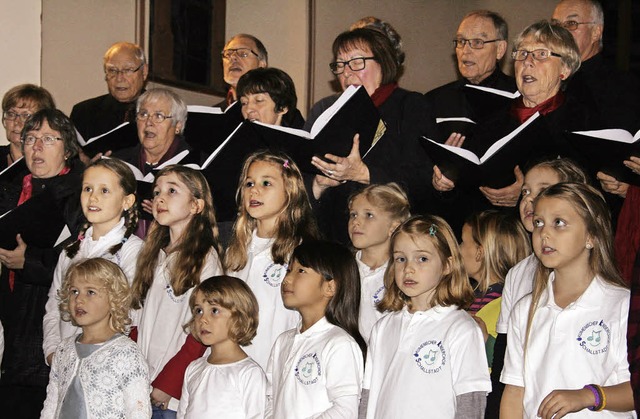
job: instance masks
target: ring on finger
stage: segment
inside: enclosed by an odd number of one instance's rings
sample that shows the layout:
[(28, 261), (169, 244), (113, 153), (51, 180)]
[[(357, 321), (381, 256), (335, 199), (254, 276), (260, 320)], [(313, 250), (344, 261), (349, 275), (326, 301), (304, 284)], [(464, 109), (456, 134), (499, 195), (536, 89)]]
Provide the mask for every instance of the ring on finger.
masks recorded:
[(328, 170), (327, 172), (328, 176), (333, 176), (334, 172), (332, 170)]

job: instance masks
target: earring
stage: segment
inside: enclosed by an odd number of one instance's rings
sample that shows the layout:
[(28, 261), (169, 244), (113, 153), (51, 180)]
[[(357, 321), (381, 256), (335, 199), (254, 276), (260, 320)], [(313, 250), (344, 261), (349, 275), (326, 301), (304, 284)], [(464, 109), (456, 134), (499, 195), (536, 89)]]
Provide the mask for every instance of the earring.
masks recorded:
[(586, 249), (591, 250), (593, 247), (594, 246), (590, 243), (586, 243)]
[(565, 79), (565, 75), (564, 74), (560, 74), (560, 80), (564, 80)]
[(180, 130), (178, 129), (176, 129), (175, 133), (178, 134), (180, 133)]

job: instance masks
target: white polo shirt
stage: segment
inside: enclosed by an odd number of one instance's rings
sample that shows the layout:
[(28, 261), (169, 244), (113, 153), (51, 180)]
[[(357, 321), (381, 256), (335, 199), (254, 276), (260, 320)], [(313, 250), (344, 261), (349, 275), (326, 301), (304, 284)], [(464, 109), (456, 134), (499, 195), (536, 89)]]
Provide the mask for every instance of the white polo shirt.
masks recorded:
[(362, 251), (356, 253), (356, 259), (361, 281), (361, 294), (359, 314), (359, 331), (363, 338), (368, 342), (373, 326), (383, 315), (376, 308), (377, 303), (381, 300), (385, 293), (384, 276), (388, 262), (373, 270), (361, 261)]
[(503, 291), (499, 318), (496, 327), (497, 333), (503, 334), (507, 333), (510, 316), (511, 312), (518, 301), (528, 294), (532, 293), (533, 282), (538, 264), (538, 260), (535, 254), (531, 254), (510, 269), (506, 276)]
[[(532, 296), (528, 295), (516, 304), (509, 324), (507, 352), (501, 378), (502, 383), (524, 387), (524, 409), (526, 418), (534, 418), (543, 399), (554, 389), (581, 389), (588, 384), (597, 384), (603, 386), (616, 385), (630, 380), (626, 342), (627, 322), (630, 294), (629, 290), (606, 283), (596, 276), (583, 294), (563, 310), (555, 304), (553, 289), (554, 274), (552, 272), (545, 291), (541, 297), (530, 330), (526, 355), (524, 355), (524, 346), (528, 317)], [(632, 412), (620, 413), (607, 411), (595, 412), (585, 409), (566, 417), (628, 418), (637, 416)]]
[(230, 364), (215, 365), (208, 362), (206, 357), (201, 357), (190, 364), (186, 369), (177, 416), (179, 419), (186, 418), (199, 419), (208, 417), (230, 419), (263, 419), (265, 415), (267, 382), (265, 374), (258, 364), (249, 357)]
[(273, 344), (280, 334), (295, 327), (301, 318), (297, 311), (288, 309), (284, 306), (281, 295), (281, 284), (286, 274), (287, 266), (278, 264), (273, 261), (271, 254), (271, 248), (274, 242), (273, 238), (259, 238), (254, 230), (251, 241), (248, 247), (248, 261), (244, 268), (240, 271), (228, 273), (230, 276), (234, 276), (244, 280), (253, 292), (257, 300), (259, 308), (259, 322), (256, 335), (249, 346), (242, 349), (266, 371), (267, 365)]
[(290, 418), (295, 419), (316, 417), (331, 408), (335, 408), (334, 401), (342, 397), (351, 397), (352, 404), (342, 407), (342, 417), (357, 417), (359, 397), (361, 393), (363, 373), (363, 354), (355, 341), (346, 331), (330, 323), (323, 317), (311, 327), (301, 334), (299, 326), (280, 335), (274, 345), (267, 372), (270, 388), (267, 393), (273, 400), (273, 418), (282, 419)]
[(484, 341), (481, 330), (469, 314), (455, 306), (443, 307), (437, 306), (426, 311), (411, 313), (406, 309), (385, 315), (373, 328), (368, 353), (363, 387), (370, 390), (367, 411), (367, 419), (410, 418), (454, 418), (456, 410), (456, 396), (472, 392), (491, 392), (491, 387)]

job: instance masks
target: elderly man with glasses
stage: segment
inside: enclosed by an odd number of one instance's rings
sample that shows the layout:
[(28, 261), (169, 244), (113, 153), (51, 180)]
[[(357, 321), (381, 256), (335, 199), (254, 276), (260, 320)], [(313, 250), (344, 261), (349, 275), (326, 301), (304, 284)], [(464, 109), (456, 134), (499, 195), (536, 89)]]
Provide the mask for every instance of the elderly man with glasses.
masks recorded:
[(70, 117), (77, 129), (85, 140), (107, 132), (111, 130), (124, 122), (135, 122), (135, 107), (136, 101), (143, 91), (148, 74), (148, 67), (143, 50), (137, 45), (126, 42), (119, 42), (111, 46), (105, 53), (103, 66), (107, 85), (109, 93), (80, 102), (73, 107)]
[(508, 106), (509, 101), (507, 97), (486, 92), (469, 86), (496, 89), (510, 93), (516, 92), (516, 86), (513, 78), (504, 74), (498, 65), (507, 50), (508, 28), (506, 21), (497, 13), (486, 10), (478, 10), (466, 14), (458, 27), (453, 44), (461, 79), (444, 85), (428, 92), (425, 96), (432, 108), (438, 124), (439, 138), (433, 140), (444, 141), (453, 133), (457, 134), (457, 139), (471, 134), (474, 127), (482, 120), (500, 108)]
[(264, 45), (259, 39), (252, 35), (242, 33), (233, 36), (227, 43), (222, 51), (223, 67), (223, 76), (225, 81), (229, 86), (226, 99), (216, 105), (225, 108), (237, 100), (236, 91), (236, 86), (240, 77), (249, 71), (258, 68), (263, 68), (268, 66), (268, 53)]

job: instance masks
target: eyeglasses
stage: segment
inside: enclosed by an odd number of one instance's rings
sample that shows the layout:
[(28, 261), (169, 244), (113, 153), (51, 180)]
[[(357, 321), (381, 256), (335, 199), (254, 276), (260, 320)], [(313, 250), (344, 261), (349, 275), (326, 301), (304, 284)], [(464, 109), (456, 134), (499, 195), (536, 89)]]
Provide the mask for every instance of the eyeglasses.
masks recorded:
[(346, 65), (353, 71), (360, 71), (366, 68), (366, 60), (376, 60), (376, 57), (359, 57), (346, 61), (336, 61), (329, 64), (330, 69), (334, 75), (338, 75), (343, 73)]
[(10, 121), (14, 121), (18, 119), (19, 119), (23, 122), (25, 122), (28, 118), (32, 116), (32, 114), (28, 113), (24, 113), (20, 114), (12, 111), (7, 111), (3, 112), (3, 119)]
[(526, 60), (528, 56), (531, 56), (534, 60), (539, 61), (544, 61), (548, 59), (548, 58), (552, 56), (561, 58), (562, 56), (547, 49), (537, 49), (532, 51), (524, 50), (513, 50), (512, 55), (513, 60), (518, 61), (522, 61)]
[(228, 59), (230, 59), (234, 54), (239, 58), (245, 59), (249, 57), (251, 53), (252, 54), (259, 58), (259, 55), (255, 52), (249, 48), (231, 48), (229, 49), (223, 50), (221, 54), (223, 58)]
[(562, 22), (558, 20), (553, 19), (551, 23), (559, 25), (570, 31), (574, 31), (578, 29), (579, 25), (588, 24), (594, 24), (597, 23), (592, 21), (590, 22), (578, 22), (573, 20), (569, 20)]
[(38, 140), (42, 140), (43, 146), (50, 146), (55, 145), (56, 141), (63, 140), (63, 138), (52, 135), (45, 135), (41, 137), (37, 137), (33, 135), (28, 135), (22, 139), (22, 143), (26, 146), (33, 146)]
[(166, 115), (160, 112), (152, 113), (150, 113), (146, 111), (141, 111), (136, 114), (136, 119), (139, 121), (143, 121), (145, 122), (150, 118), (153, 123), (155, 123), (159, 124), (168, 119), (174, 117), (171, 115)]
[(500, 41), (503, 39), (484, 40), (482, 39), (467, 39), (462, 38), (453, 40), (454, 47), (457, 49), (462, 49), (467, 43), (471, 49), (483, 49), (485, 44)]
[(119, 74), (121, 74), (126, 77), (131, 76), (135, 73), (141, 69), (144, 64), (145, 63), (141, 63), (137, 68), (131, 68), (119, 69), (115, 67), (111, 67), (105, 68), (105, 73), (108, 79), (116, 78)]

